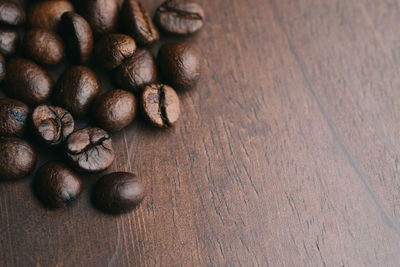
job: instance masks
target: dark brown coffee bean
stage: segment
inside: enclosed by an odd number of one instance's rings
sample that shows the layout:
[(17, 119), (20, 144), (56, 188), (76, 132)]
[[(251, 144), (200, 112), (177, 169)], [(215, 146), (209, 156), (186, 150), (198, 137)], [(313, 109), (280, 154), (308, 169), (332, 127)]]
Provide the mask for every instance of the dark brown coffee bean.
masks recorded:
[(170, 127), (176, 124), (180, 116), (180, 103), (179, 98), (175, 91), (170, 87), (166, 85), (158, 84), (155, 84), (146, 86), (142, 94), (141, 100), (142, 110), (145, 116), (151, 124), (157, 127)]
[(127, 58), (132, 56), (136, 49), (136, 44), (134, 40), (130, 36), (122, 34), (109, 34), (104, 36), (101, 40), (96, 43), (95, 50), (96, 58), (99, 63), (107, 70), (111, 70), (117, 67)]
[(158, 31), (153, 22), (152, 19), (141, 3), (134, 0), (125, 0), (121, 10), (122, 10), (122, 19), (125, 32), (133, 37), (138, 44), (143, 45), (148, 45), (158, 40), (159, 39), (159, 35)]
[(29, 107), (20, 101), (13, 99), (8, 98), (0, 99), (0, 136), (22, 136), (26, 130), (29, 112)]
[(24, 39), (24, 50), (27, 56), (36, 62), (40, 64), (51, 66), (51, 65), (55, 65), (61, 62), (64, 56), (64, 46), (61, 38), (57, 35), (49, 31), (44, 29), (36, 28), (28, 31)]
[(14, 137), (9, 137), (7, 138), (0, 138), (0, 180), (13, 180), (22, 178), (26, 176), (32, 172), (35, 166), (36, 162), (36, 153), (32, 146), (24, 140)]
[(95, 73), (90, 69), (86, 67), (82, 66), (74, 66), (65, 71), (60, 78), (57, 84), (56, 93), (56, 102), (61, 106), (65, 108), (71, 112), (75, 116), (80, 117), (85, 115), (90, 107), (91, 103), (95, 99), (99, 92), (99, 82), (97, 77)]
[(17, 2), (9, 0), (0, 0), (0, 24), (3, 25), (16, 26), (20, 26), (24, 24), (26, 19), (25, 11), (23, 9)]
[(133, 120), (136, 116), (137, 110), (137, 104), (135, 96), (131, 93), (123, 90), (111, 90), (102, 95), (96, 102), (94, 116), (99, 126), (108, 131), (117, 131), (122, 129), (129, 125)]
[(133, 56), (123, 61), (123, 62), (119, 67), (115, 69), (115, 80), (118, 86), (123, 89), (132, 91), (138, 94), (142, 88), (147, 84), (154, 83), (157, 79), (157, 69), (154, 58), (149, 51), (145, 50), (137, 50), (133, 55)]
[(91, 56), (93, 48), (93, 34), (89, 24), (85, 19), (78, 14), (74, 12), (67, 12), (62, 15), (61, 19), (60, 28), (61, 33), (66, 43), (67, 51), (69, 56), (69, 60), (74, 63), (83, 64), (87, 62)]
[(99, 128), (86, 128), (72, 133), (67, 139), (65, 145), (65, 150), (68, 157), (73, 164), (81, 170), (89, 172), (98, 172), (107, 169), (112, 163), (114, 159), (114, 150), (111, 137), (107, 132)]
[(82, 190), (82, 183), (78, 175), (62, 163), (54, 162), (48, 162), (39, 168), (34, 179), (34, 188), (37, 196), (44, 204), (52, 208), (60, 208), (65, 207), (78, 198)]
[(19, 39), (18, 32), (14, 30), (3, 27), (0, 27), (0, 53), (1, 53), (5, 56), (9, 56), (15, 53), (16, 51)]
[(96, 36), (100, 36), (109, 33), (115, 32), (118, 26), (119, 16), (119, 10), (116, 1), (112, 0), (81, 0), (79, 4), (80, 8), (80, 14), (87, 20)]
[(74, 130), (74, 120), (71, 114), (66, 110), (60, 107), (44, 105), (39, 105), (41, 106), (36, 107), (32, 114), (32, 121), (34, 128), (36, 134), (42, 142), (48, 145), (52, 146), (57, 145), (64, 141)]
[(5, 78), (6, 74), (6, 64), (4, 56), (1, 53), (0, 56), (0, 82)]
[(54, 83), (48, 73), (33, 62), (29, 60), (18, 58), (7, 61), (6, 68), (7, 74), (5, 80), (5, 90), (11, 95), (29, 105), (37, 105), (46, 102), (52, 91)]
[(93, 202), (98, 208), (105, 212), (115, 214), (125, 213), (134, 209), (137, 205), (141, 203), (145, 196), (144, 187), (141, 182), (136, 176), (135, 174), (123, 172), (117, 172), (103, 176), (95, 185), (93, 189)]
[(70, 2), (66, 1), (58, 0), (60, 1), (45, 1), (34, 3), (28, 12), (28, 26), (32, 28), (41, 28), (56, 32), (58, 31), (58, 28), (61, 17), (65, 12), (74, 11), (74, 7)]
[(165, 80), (177, 90), (188, 90), (196, 85), (200, 77), (201, 66), (200, 61), (200, 57), (196, 49), (184, 43), (169, 43), (171, 44), (166, 44), (161, 47), (158, 54), (157, 61), (160, 70)]

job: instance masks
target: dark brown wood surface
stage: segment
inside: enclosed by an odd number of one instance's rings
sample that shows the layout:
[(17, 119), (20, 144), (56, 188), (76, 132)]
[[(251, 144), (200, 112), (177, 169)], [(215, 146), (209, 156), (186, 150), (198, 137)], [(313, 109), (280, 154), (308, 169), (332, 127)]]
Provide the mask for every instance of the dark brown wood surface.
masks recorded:
[[(196, 42), (203, 55), (204, 67), (198, 89), (180, 95), (182, 100), (182, 119), (175, 129), (155, 132), (138, 120), (125, 130), (113, 136), (118, 157), (109, 171), (121, 170), (136, 172), (143, 180), (147, 189), (147, 196), (143, 204), (132, 213), (116, 217), (103, 214), (92, 207), (88, 193), (97, 176), (85, 178), (85, 192), (75, 205), (64, 211), (55, 212), (44, 209), (31, 192), (29, 179), (16, 183), (0, 183), (0, 266), (298, 266), (400, 266), (400, 51), (400, 0), (202, 0), (208, 19), (202, 32), (189, 40)], [(142, 1), (152, 12), (161, 1)]]

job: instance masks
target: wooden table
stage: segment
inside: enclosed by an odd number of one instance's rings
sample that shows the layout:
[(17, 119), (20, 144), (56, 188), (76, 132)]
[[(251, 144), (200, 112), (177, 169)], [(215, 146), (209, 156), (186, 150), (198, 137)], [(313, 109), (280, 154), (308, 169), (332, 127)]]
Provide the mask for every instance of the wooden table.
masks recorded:
[[(182, 119), (175, 129), (159, 131), (151, 129), (138, 120), (125, 130), (113, 136), (117, 157), (110, 171), (120, 170), (136, 172), (143, 180), (147, 189), (147, 196), (143, 204), (132, 213), (116, 217), (104, 214), (91, 207), (89, 189), (98, 176), (85, 177), (85, 192), (75, 205), (64, 211), (55, 212), (44, 209), (31, 192), (29, 179), (16, 183), (0, 183), (0, 266), (323, 266), (400, 266), (400, 43), (400, 0), (203, 0), (207, 21), (202, 32), (189, 40), (197, 42), (203, 56), (204, 66), (201, 82), (196, 90), (182, 94)], [(153, 11), (161, 0), (144, 1), (146, 7)]]

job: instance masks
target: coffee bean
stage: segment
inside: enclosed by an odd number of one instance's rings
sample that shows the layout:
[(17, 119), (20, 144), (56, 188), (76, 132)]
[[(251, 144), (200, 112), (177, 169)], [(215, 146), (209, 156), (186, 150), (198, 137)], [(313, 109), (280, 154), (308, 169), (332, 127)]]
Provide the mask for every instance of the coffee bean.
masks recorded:
[(6, 138), (0, 138), (0, 180), (14, 180), (22, 178), (26, 176), (32, 172), (35, 166), (36, 162), (36, 153), (31, 145), (25, 141), (21, 139), (14, 137), (10, 137)]
[(9, 56), (15, 53), (16, 51), (19, 39), (18, 32), (14, 30), (3, 27), (0, 27), (0, 53), (1, 53), (5, 56)]
[(51, 66), (60, 63), (64, 56), (64, 46), (62, 41), (60, 37), (52, 32), (44, 29), (36, 28), (28, 31), (24, 39), (24, 49), (27, 56), (39, 64)]
[(107, 70), (111, 70), (117, 67), (127, 58), (132, 56), (136, 49), (136, 44), (134, 40), (130, 36), (122, 34), (108, 34), (98, 41), (95, 47), (95, 52), (97, 61)]
[(175, 91), (170, 87), (166, 85), (158, 84), (153, 84), (145, 87), (141, 99), (142, 110), (145, 116), (151, 124), (157, 127), (170, 127), (176, 124), (180, 116), (180, 103), (179, 98)]
[(24, 24), (26, 19), (25, 11), (23, 9), (17, 2), (9, 0), (0, 0), (0, 24), (3, 25), (16, 26), (20, 26)]
[(41, 142), (51, 146), (57, 145), (64, 141), (74, 130), (74, 120), (71, 114), (66, 110), (60, 107), (44, 105), (40, 105), (33, 110), (32, 117), (32, 121), (34, 129), (36, 134), (39, 138)]
[(144, 187), (141, 182), (136, 176), (135, 174), (123, 172), (117, 172), (103, 176), (95, 185), (93, 189), (93, 202), (98, 208), (105, 212), (114, 214), (125, 213), (134, 209), (143, 200), (145, 195), (144, 191)]
[(149, 51), (145, 50), (137, 50), (133, 55), (133, 56), (123, 61), (123, 63), (119, 67), (115, 69), (115, 80), (118, 86), (123, 89), (132, 91), (138, 94), (142, 88), (147, 84), (154, 83), (157, 79), (157, 69), (154, 58)]
[(83, 64), (87, 62), (91, 56), (93, 48), (93, 34), (89, 24), (85, 19), (78, 14), (74, 12), (66, 12), (61, 16), (60, 31), (65, 41), (69, 58), (71, 62), (79, 64)]
[(11, 95), (29, 105), (37, 105), (46, 102), (50, 95), (54, 84), (48, 73), (33, 62), (29, 60), (19, 58), (15, 58), (7, 62), (6, 67), (7, 74), (5, 80), (6, 85), (4, 89)]
[(99, 92), (99, 82), (97, 77), (95, 73), (90, 69), (86, 67), (82, 66), (74, 66), (65, 71), (60, 78), (57, 84), (56, 89), (56, 94), (55, 98), (57, 103), (71, 112), (75, 116), (80, 117), (85, 115), (90, 107), (91, 103), (95, 99)]
[(96, 36), (100, 36), (109, 33), (115, 32), (118, 26), (119, 17), (119, 13), (118, 4), (113, 0), (81, 0), (79, 4), (80, 6), (80, 14), (87, 20)]
[(54, 162), (48, 162), (39, 168), (36, 174), (33, 185), (37, 196), (44, 204), (52, 208), (60, 208), (65, 207), (73, 201), (78, 198), (82, 190), (82, 183), (78, 175), (62, 163)]
[(159, 27), (164, 30), (170, 33), (177, 34), (188, 34), (193, 33), (199, 30), (203, 25), (204, 16), (204, 12), (202, 8), (199, 4), (193, 2), (189, 2), (180, 0), (168, 0), (161, 5), (157, 10), (155, 16), (155, 20)]
[(137, 111), (137, 104), (135, 96), (131, 93), (123, 90), (112, 90), (107, 92), (100, 97), (96, 103), (95, 108), (94, 116), (99, 126), (108, 131), (116, 131), (120, 130), (128, 125), (132, 122), (136, 115)]
[(57, 33), (60, 20), (63, 13), (70, 11), (74, 11), (74, 7), (70, 2), (61, 0), (57, 1), (53, 1), (45, 1), (34, 3), (28, 12), (28, 26), (32, 28), (41, 28), (49, 30)]
[(86, 128), (72, 133), (67, 139), (65, 145), (65, 150), (68, 157), (73, 164), (81, 170), (89, 172), (98, 172), (107, 169), (112, 163), (114, 159), (114, 150), (111, 137), (107, 132), (99, 128)]
[(4, 56), (1, 53), (0, 56), (0, 82), (5, 78), (6, 74), (6, 64)]
[(195, 86), (199, 80), (201, 68), (200, 57), (196, 49), (184, 43), (170, 43), (162, 46), (159, 51), (157, 59), (158, 66), (165, 80), (177, 90), (187, 90)]
[(29, 111), (29, 107), (20, 101), (13, 99), (8, 98), (0, 99), (0, 136), (22, 136), (26, 129), (28, 119)]
[(158, 40), (159, 39), (159, 35), (158, 31), (153, 22), (148, 12), (146, 11), (141, 3), (134, 0), (125, 0), (122, 9), (122, 18), (124, 29), (126, 33), (132, 36), (138, 44), (143, 45), (148, 45)]

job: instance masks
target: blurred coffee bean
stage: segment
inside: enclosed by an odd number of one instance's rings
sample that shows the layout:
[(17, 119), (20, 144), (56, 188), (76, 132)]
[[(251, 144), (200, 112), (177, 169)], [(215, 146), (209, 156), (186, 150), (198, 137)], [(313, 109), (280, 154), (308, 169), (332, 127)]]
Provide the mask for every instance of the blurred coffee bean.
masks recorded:
[(0, 136), (22, 136), (27, 128), (29, 112), (29, 107), (22, 102), (18, 100), (9, 98), (2, 98), (0, 101)]
[(8, 61), (6, 67), (7, 74), (5, 80), (4, 90), (9, 94), (29, 105), (37, 105), (46, 102), (52, 91), (54, 83), (48, 73), (32, 61), (20, 58), (16, 58)]
[(93, 48), (93, 34), (89, 24), (85, 19), (78, 14), (74, 12), (67, 12), (62, 15), (60, 26), (60, 32), (66, 43), (68, 57), (69, 61), (79, 64), (83, 64), (87, 62), (91, 56)]
[(98, 172), (107, 169), (112, 163), (114, 159), (114, 149), (112, 143), (111, 136), (105, 131), (99, 128), (87, 128), (80, 130), (73, 133), (68, 137), (65, 143), (65, 151), (70, 161), (80, 170), (88, 172)]
[(95, 99), (99, 92), (99, 82), (96, 74), (90, 69), (86, 67), (82, 66), (75, 66), (66, 70), (61, 76), (57, 84), (56, 88), (55, 97), (56, 103), (70, 111), (74, 116), (79, 117), (86, 115), (89, 108), (93, 100)]
[(24, 9), (17, 2), (9, 0), (0, 0), (0, 25), (19, 26), (23, 25), (25, 23), (26, 17)]
[(16, 51), (18, 45), (19, 37), (18, 32), (12, 29), (7, 28), (3, 27), (0, 27), (0, 53), (7, 57), (13, 55)]
[(5, 78), (6, 74), (6, 64), (4, 56), (1, 53), (0, 56), (0, 82)]
[(41, 142), (51, 146), (57, 145), (63, 142), (74, 130), (74, 120), (71, 114), (66, 110), (60, 107), (44, 105), (40, 105), (33, 110), (32, 117), (32, 122), (34, 130), (37, 136)]
[(136, 44), (134, 40), (130, 36), (122, 34), (108, 34), (101, 39), (96, 43), (95, 50), (96, 60), (107, 70), (111, 70), (117, 67), (127, 58), (132, 56), (136, 49)]
[(24, 39), (24, 50), (27, 56), (39, 64), (47, 65), (48, 66), (55, 65), (61, 62), (64, 56), (64, 46), (61, 38), (57, 35), (45, 29), (36, 28), (27, 32)]
[(74, 7), (70, 2), (61, 0), (55, 1), (51, 1), (47, 0), (49, 1), (45, 1), (37, 2), (33, 3), (29, 9), (28, 14), (28, 26), (32, 28), (41, 28), (49, 30), (57, 33), (60, 20), (63, 13), (70, 11), (74, 11)]
[(159, 34), (157, 29), (154, 24), (150, 15), (145, 9), (141, 3), (134, 0), (125, 0), (121, 10), (121, 14), (124, 28), (125, 32), (133, 37), (138, 44), (143, 45), (148, 45), (158, 40), (159, 38)]

